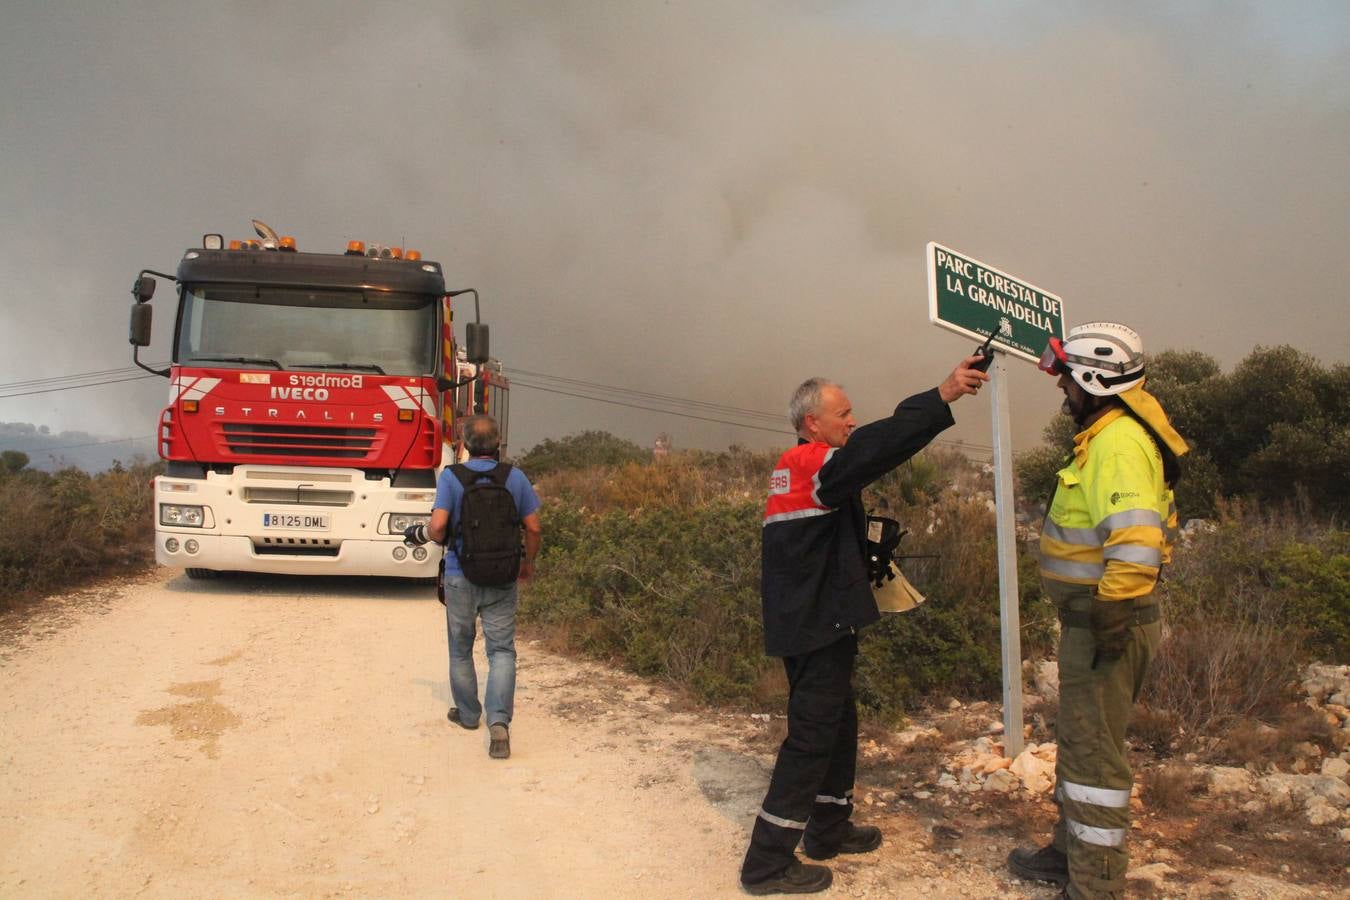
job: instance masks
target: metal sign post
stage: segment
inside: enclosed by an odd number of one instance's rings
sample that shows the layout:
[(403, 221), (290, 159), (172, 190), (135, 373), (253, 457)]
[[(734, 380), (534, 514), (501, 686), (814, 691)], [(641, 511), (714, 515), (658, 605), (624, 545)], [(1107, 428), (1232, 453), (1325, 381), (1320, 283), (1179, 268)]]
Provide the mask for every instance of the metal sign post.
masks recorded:
[(1024, 750), (1019, 600), (1010, 419), (1006, 359), (1013, 355), (1036, 363), (1050, 336), (1063, 336), (1063, 305), (1060, 298), (1006, 273), (943, 246), (929, 242), (927, 252), (930, 322), (982, 342), (991, 335), (995, 351), (990, 382), (993, 442), (1002, 659), (1004, 756), (1015, 757)]
[(1023, 723), (1019, 595), (1008, 387), (1006, 377), (1006, 353), (996, 351), (990, 380), (994, 465), (994, 484), (1000, 612), (1004, 742), (1004, 757), (1015, 758), (1023, 751)]

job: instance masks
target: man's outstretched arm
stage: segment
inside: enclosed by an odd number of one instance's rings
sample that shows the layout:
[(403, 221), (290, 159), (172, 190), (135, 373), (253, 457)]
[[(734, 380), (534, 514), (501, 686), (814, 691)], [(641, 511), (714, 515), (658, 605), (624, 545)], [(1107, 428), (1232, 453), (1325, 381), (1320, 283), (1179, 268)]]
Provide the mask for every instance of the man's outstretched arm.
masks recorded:
[(955, 423), (948, 405), (966, 394), (976, 394), (990, 376), (972, 366), (983, 358), (976, 355), (965, 358), (938, 387), (912, 396), (902, 401), (891, 416), (858, 428), (850, 436), (844, 446), (835, 450), (820, 471), (818, 497), (826, 506), (838, 506), (849, 496), (886, 474), (929, 444), (939, 433)]

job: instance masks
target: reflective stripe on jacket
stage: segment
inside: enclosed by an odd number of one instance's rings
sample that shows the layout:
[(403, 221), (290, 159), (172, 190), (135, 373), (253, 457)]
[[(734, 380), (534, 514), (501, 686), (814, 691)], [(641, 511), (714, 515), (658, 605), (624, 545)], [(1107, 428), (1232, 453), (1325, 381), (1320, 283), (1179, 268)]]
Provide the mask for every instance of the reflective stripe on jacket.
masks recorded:
[(1162, 459), (1156, 443), (1139, 422), (1120, 408), (1110, 410), (1075, 438), (1074, 459), (1057, 473), (1058, 482), (1040, 538), (1040, 572), (1043, 579), (1094, 586), (1099, 597), (1109, 600), (1126, 600), (1152, 592), (1162, 564), (1168, 562), (1176, 526), (1176, 510), (1172, 492), (1164, 480)]

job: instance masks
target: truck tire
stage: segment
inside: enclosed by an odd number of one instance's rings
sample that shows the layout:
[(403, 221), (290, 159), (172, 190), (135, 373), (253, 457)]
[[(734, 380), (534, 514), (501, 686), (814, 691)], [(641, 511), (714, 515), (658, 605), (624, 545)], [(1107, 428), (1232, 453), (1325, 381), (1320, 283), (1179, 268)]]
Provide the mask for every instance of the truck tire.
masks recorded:
[(219, 574), (217, 571), (203, 568), (187, 568), (185, 572), (188, 578), (195, 580), (211, 579), (216, 578)]

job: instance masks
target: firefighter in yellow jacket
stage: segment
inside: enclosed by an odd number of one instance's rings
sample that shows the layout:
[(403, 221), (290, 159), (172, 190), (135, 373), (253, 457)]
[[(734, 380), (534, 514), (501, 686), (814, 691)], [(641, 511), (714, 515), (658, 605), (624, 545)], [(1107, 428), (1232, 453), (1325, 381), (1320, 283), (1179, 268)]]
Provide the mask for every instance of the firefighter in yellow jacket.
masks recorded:
[(1170, 424), (1158, 401), (1144, 389), (1143, 343), (1133, 330), (1115, 323), (1091, 323), (1072, 329), (1063, 341), (1052, 338), (1039, 367), (1056, 376), (1065, 395), (1064, 410), (1079, 425), (1070, 462), (1061, 469), (1040, 540), (1040, 575), (1045, 591), (1056, 606), (1062, 628), (1059, 652), (1060, 698), (1055, 798), (1060, 813), (1051, 845), (1038, 849), (1015, 849), (1008, 858), (1010, 869), (1021, 877), (1060, 883), (1070, 899), (1124, 897), (1132, 774), (1124, 747), (1126, 723), (1160, 639), (1159, 608), (1153, 591), (1163, 565), (1168, 562), (1177, 521), (1173, 490), (1187, 446)]

